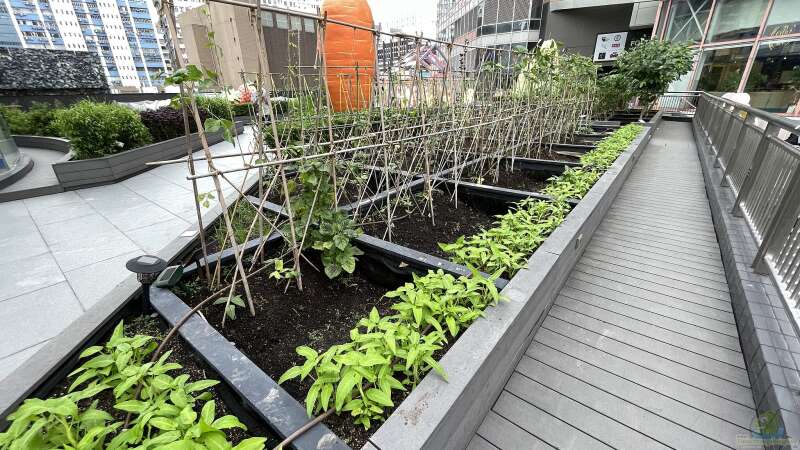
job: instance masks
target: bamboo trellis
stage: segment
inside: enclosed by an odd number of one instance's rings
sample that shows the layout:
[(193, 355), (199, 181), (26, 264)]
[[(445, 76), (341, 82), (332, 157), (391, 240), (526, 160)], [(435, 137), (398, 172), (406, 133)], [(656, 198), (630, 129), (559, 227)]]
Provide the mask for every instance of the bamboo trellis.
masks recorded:
[[(310, 210), (339, 208), (345, 205), (356, 224), (380, 222), (386, 224), (384, 239), (392, 241), (392, 225), (402, 214), (423, 213), (435, 224), (433, 195), (437, 185), (447, 180), (456, 184), (466, 176), (465, 163), (471, 161), (470, 172), (497, 178), (502, 157), (552, 157), (551, 143), (568, 142), (574, 133), (586, 125), (591, 116), (597, 69), (585, 58), (562, 55), (556, 46), (544, 45), (531, 50), (488, 48), (386, 32), (317, 15), (228, 0), (209, 1), (248, 9), (258, 48), (258, 72), (248, 72), (242, 65), (239, 80), (213, 79), (220, 86), (243, 85), (254, 93), (250, 109), (250, 147), (216, 155), (210, 151), (195, 99), (200, 83), (196, 80), (180, 83), (188, 120), (195, 120), (203, 146), (202, 154), (152, 164), (189, 164), (189, 179), (194, 183), (198, 218), (210, 196), (220, 203), (224, 236), (217, 245), (233, 250), (236, 262), (234, 272), (225, 274), (219, 264), (205, 274), (211, 287), (227, 286), (227, 308), (238, 291), (245, 295), (251, 314), (256, 314), (247, 279), (271, 266), (292, 267), (290, 283), (302, 290), (302, 270), (319, 270), (319, 263), (309, 256), (309, 231), (319, 226), (300, 197), (310, 200)], [(349, 27), (355, 32), (370, 32), (376, 44), (413, 38), (414, 50), (402, 60), (377, 67), (355, 66), (333, 87), (324, 82), (330, 70), (322, 48), (327, 27)], [(302, 33), (287, 31), (290, 62), (286, 72), (270, 72), (263, 32), (262, 12), (273, 12), (315, 21), (315, 61), (301, 59)], [(362, 81), (361, 77), (369, 77), (372, 96), (367, 109), (332, 112), (329, 89), (339, 89), (345, 95)], [(170, 1), (161, 4), (171, 37), (177, 42), (175, 19)], [(327, 177), (324, 184), (333, 192), (320, 194), (321, 179), (309, 184), (305, 178), (310, 167)], [(293, 95), (279, 107), (270, 88), (280, 84)], [(286, 243), (281, 251), (266, 250), (267, 237), (276, 232)], [(243, 244), (256, 238), (261, 240), (252, 256), (246, 256)], [(248, 197), (245, 179), (257, 175), (257, 189)], [(207, 239), (200, 223), (202, 258), (207, 259)], [(214, 189), (209, 193), (199, 192), (198, 184), (209, 179)], [(469, 68), (459, 61), (467, 50), (475, 58)], [(219, 74), (220, 58), (215, 50), (214, 68), (202, 68)], [(238, 217), (246, 210), (252, 213), (243, 229)], [(232, 203), (225, 196), (228, 188), (237, 194)], [(181, 68), (181, 57), (175, 56), (176, 67)], [(451, 200), (457, 202), (458, 188), (454, 190)]]

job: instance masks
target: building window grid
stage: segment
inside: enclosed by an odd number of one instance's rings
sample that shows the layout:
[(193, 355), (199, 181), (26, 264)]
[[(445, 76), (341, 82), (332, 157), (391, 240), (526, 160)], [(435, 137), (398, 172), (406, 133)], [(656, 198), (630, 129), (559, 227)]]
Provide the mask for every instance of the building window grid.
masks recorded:
[[(741, 79), (737, 88), (737, 92), (744, 92), (753, 64), (756, 55), (761, 44), (773, 41), (785, 41), (800, 38), (800, 33), (794, 33), (765, 36), (765, 30), (769, 16), (776, 0), (770, 0), (765, 8), (760, 20), (760, 24), (757, 34), (751, 38), (711, 42), (709, 38), (709, 29), (718, 5), (719, 0), (712, 0), (710, 9), (705, 21), (702, 35), (700, 41), (691, 47), (697, 49), (699, 57), (698, 64), (702, 63), (703, 51), (736, 46), (752, 45)], [(654, 27), (654, 31), (660, 30), (659, 39), (664, 39), (671, 19), (672, 5), (683, 0), (669, 0), (664, 10), (667, 13), (664, 18), (664, 27)], [(696, 86), (698, 82), (698, 77), (701, 72), (702, 67), (695, 67), (689, 86)]]

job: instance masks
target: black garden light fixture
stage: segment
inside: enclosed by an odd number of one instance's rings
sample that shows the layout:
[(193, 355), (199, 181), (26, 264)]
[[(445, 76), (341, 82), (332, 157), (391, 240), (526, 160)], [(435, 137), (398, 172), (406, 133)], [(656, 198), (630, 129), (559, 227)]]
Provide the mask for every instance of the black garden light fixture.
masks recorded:
[(151, 311), (149, 288), (152, 283), (156, 280), (158, 276), (167, 266), (167, 262), (159, 257), (151, 255), (141, 255), (126, 262), (126, 268), (130, 271), (137, 274), (137, 279), (142, 285), (142, 310), (145, 314)]

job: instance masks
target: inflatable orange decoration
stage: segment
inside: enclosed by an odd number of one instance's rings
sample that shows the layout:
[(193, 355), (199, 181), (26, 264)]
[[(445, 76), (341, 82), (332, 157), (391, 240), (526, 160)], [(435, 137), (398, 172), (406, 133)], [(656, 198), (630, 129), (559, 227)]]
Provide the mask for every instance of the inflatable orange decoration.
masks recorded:
[[(333, 110), (337, 112), (366, 109), (370, 105), (372, 82), (375, 75), (375, 45), (372, 32), (332, 23), (327, 23), (325, 30), (324, 49), (327, 68), (326, 81)], [(322, 0), (322, 10), (328, 18), (374, 29), (372, 12), (366, 0)]]

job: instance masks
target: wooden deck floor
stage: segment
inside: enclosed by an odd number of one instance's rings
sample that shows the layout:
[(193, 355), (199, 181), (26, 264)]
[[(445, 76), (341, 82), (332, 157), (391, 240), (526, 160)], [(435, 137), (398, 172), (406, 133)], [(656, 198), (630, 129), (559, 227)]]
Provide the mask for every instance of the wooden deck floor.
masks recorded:
[(606, 448), (650, 449), (655, 448), (705, 449), (735, 447), (737, 435), (748, 437), (755, 414), (751, 389), (745, 366), (700, 167), (689, 124), (665, 121), (656, 133), (573, 272), (496, 403), (480, 427), (468, 448), (509, 450), (547, 448), (597, 449)]

